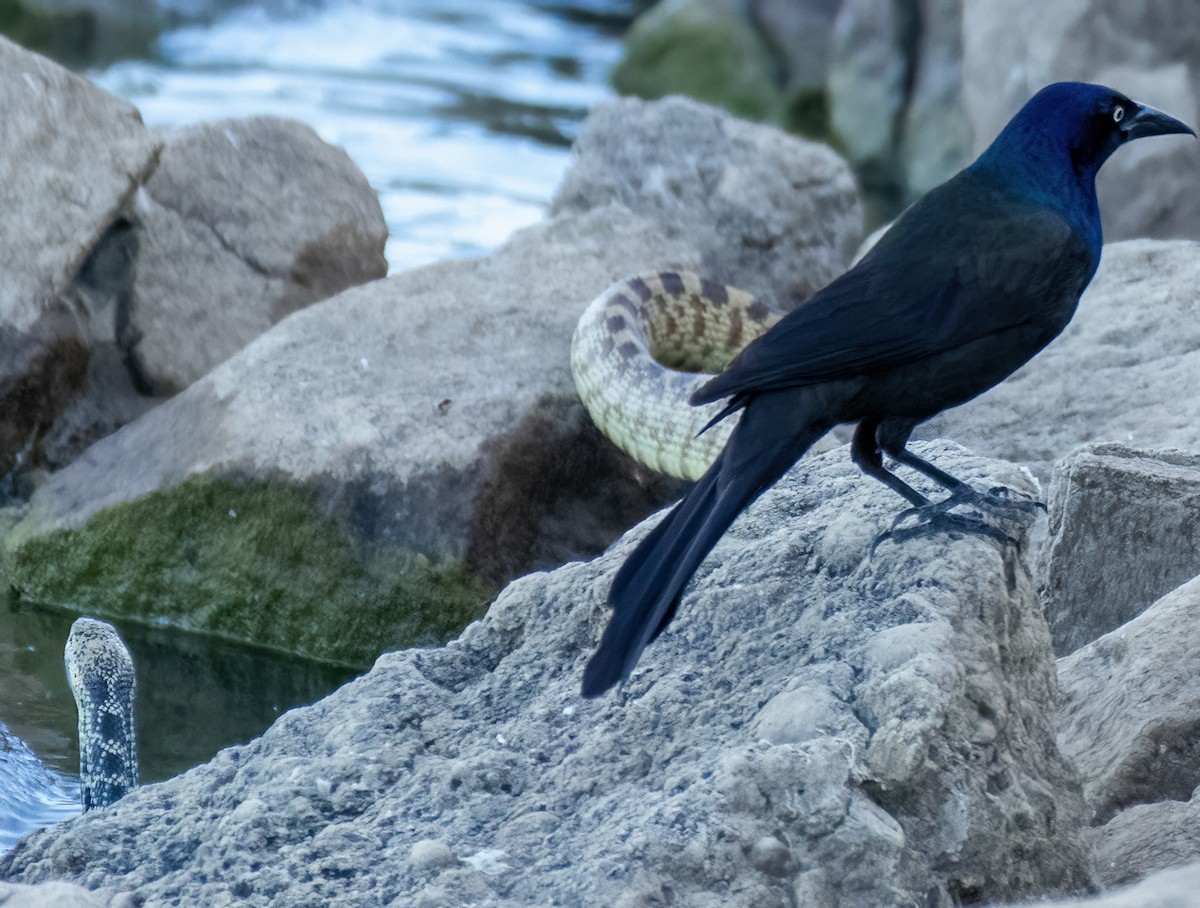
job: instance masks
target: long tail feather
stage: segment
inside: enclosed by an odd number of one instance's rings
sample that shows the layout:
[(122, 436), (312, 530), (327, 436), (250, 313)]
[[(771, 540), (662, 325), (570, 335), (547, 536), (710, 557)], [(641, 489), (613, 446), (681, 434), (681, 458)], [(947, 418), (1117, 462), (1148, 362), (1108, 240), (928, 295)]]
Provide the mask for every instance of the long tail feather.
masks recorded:
[(824, 431), (810, 426), (791, 436), (781, 432), (778, 422), (751, 416), (752, 407), (748, 409), (723, 452), (677, 506), (642, 540), (617, 572), (608, 598), (613, 613), (598, 647), (583, 672), (582, 695), (595, 698), (629, 676), (645, 647), (665, 629), (677, 610), (685, 586), (711, 550), (742, 511), (785, 472)]

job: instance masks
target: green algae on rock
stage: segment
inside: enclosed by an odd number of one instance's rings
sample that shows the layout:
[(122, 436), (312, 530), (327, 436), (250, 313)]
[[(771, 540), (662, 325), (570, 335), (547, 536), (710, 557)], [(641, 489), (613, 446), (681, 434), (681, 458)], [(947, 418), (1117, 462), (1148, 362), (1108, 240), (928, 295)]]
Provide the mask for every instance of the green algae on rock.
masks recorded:
[(625, 55), (612, 74), (613, 85), (620, 93), (652, 100), (676, 93), (723, 107), (735, 115), (756, 121), (779, 122), (784, 107), (783, 96), (771, 69), (771, 50), (734, 5), (726, 0), (698, 0), (694, 2), (658, 4), (637, 20), (625, 40)]
[(314, 493), (294, 485), (258, 480), (240, 482), (193, 477), (180, 484), (98, 512), (82, 526), (16, 542), (6, 559), (9, 580), (22, 597), (95, 615), (169, 625), (338, 664), (367, 666), (384, 650), (447, 640), (484, 612), (491, 593), (453, 558), (435, 560), (408, 550), (381, 550), (357, 544), (335, 519), (320, 512)]

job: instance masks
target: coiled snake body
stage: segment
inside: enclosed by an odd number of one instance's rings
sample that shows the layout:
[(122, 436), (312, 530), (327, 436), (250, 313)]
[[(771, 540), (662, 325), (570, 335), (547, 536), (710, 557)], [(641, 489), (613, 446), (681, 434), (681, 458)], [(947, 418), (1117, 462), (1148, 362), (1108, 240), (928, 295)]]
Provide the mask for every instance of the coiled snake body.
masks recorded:
[(65, 649), (64, 658), (69, 684), (76, 702), (79, 721), (80, 776), (83, 811), (111, 804), (138, 784), (138, 768), (134, 722), (134, 699), (136, 687), (132, 658), (116, 630), (108, 623), (81, 616), (72, 626)]
[(651, 469), (682, 479), (698, 480), (726, 443), (737, 418), (726, 419), (701, 432), (722, 407), (720, 403), (694, 407), (687, 402), (692, 393), (726, 365), (742, 348), (775, 324), (786, 313), (739, 289), (685, 272), (655, 272), (636, 276), (614, 283), (588, 306), (576, 326), (571, 349), (572, 374), (580, 397), (598, 428), (621, 449)]

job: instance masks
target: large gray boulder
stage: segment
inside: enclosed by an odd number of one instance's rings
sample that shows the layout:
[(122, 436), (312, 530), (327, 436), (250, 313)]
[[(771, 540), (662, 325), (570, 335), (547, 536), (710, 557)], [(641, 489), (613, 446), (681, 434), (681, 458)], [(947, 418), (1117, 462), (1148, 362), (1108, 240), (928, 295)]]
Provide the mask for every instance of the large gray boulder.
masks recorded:
[[(895, 495), (860, 474), (844, 449), (803, 461), (738, 521), (697, 575), (670, 630), (650, 648), (625, 689), (598, 701), (579, 700), (580, 671), (607, 618), (604, 599), (615, 568), (653, 522), (647, 520), (599, 559), (525, 577), (510, 585), (483, 618), (446, 647), (383, 655), (371, 672), (311, 707), (290, 712), (258, 739), (168, 782), (139, 788), (111, 808), (33, 835), (0, 862), (0, 875), (17, 882), (60, 880), (127, 891), (148, 902), (248, 906), (302, 903), (526, 906), (535, 904), (748, 906), (835, 905), (845, 908), (974, 903), (1077, 889), (1088, 882), (1087, 857), (1076, 834), (1083, 820), (1077, 780), (1054, 746), (1050, 715), (1057, 693), (1048, 635), (1019, 547), (976, 535), (937, 533), (871, 547), (898, 510)], [(970, 481), (1033, 489), (1026, 473), (946, 444), (917, 449)], [(1004, 530), (1021, 539), (1027, 527), (1013, 522)]]
[(136, 187), (154, 166), (161, 143), (143, 127), (138, 111), (62, 68), (0, 37), (0, 107), (5, 113), (5, 127), (0, 135), (0, 184), (8, 188), (0, 227), (0, 475), (8, 474), (19, 460), (36, 463), (46, 431), (84, 384), (88, 371), (92, 336), (108, 313), (92, 311), (76, 289), (77, 280), (94, 247), (115, 223)]
[(379, 201), (366, 179), (345, 152), (322, 141), (308, 125), (269, 116), (207, 123), (167, 136), (159, 164), (138, 195), (134, 216), (139, 244), (122, 344), (131, 358), (141, 384), (153, 394), (170, 395), (185, 388), (290, 313), (346, 289), (385, 276), (388, 267), (383, 254), (387, 231)]
[(1048, 497), (1049, 535), (1039, 554), (1039, 585), (1057, 653), (1067, 654), (1126, 623), (1164, 595), (1200, 573), (1200, 528), (1195, 517), (1200, 511), (1200, 455), (1176, 451), (1142, 452), (1117, 443), (1100, 443), (1076, 450), (1057, 465)]
[(577, 213), (616, 202), (651, 219), (667, 236), (687, 238), (700, 252), (699, 273), (785, 304), (802, 301), (843, 271), (861, 238), (862, 210), (853, 176), (844, 161), (826, 146), (785, 135), (779, 130), (734, 119), (713, 108), (681, 98), (670, 98), (653, 104), (629, 99), (604, 104), (591, 113), (574, 147), (574, 161), (550, 205), (553, 214)]
[[(1017, 0), (965, 0), (963, 18), (964, 61), (963, 94), (974, 132), (976, 149), (980, 151), (1025, 101), (1044, 85), (1061, 79), (1104, 83), (1144, 102), (1161, 108), (1195, 126), (1200, 106), (1200, 5), (1162, 0), (1133, 4), (1112, 0), (1076, 0), (1048, 4)], [(1179, 189), (1200, 183), (1200, 162), (1194, 138), (1179, 136), (1144, 143), (1115, 155), (1102, 171), (1098, 182), (1106, 238), (1114, 240), (1138, 237), (1200, 237), (1200, 196)]]
[(1124, 625), (1059, 660), (1059, 677), (1064, 696), (1060, 711), (1060, 748), (1078, 766), (1096, 826), (1090, 833), (1098, 878), (1106, 885), (1121, 885), (1185, 862), (1200, 860), (1200, 699), (1200, 654), (1196, 617), (1200, 604), (1200, 577), (1180, 586)]
[(1200, 243), (1141, 240), (1106, 245), (1098, 273), (1081, 299), (1077, 313), (1063, 334), (1008, 380), (970, 403), (946, 412), (918, 428), (918, 437), (948, 437), (993, 456), (1025, 464), (1042, 480), (1049, 480), (1056, 462), (1080, 444), (1113, 440), (1143, 448), (1173, 448), (1200, 452), (1200, 394), (1192, 393), (1200, 387), (1200, 321), (1195, 316), (1195, 289), (1200, 283)]
[(1097, 877), (1106, 886), (1117, 886), (1135, 882), (1158, 872), (1200, 860), (1200, 796), (1195, 790), (1188, 801), (1170, 799), (1147, 804), (1134, 805), (1119, 812), (1107, 823), (1094, 831), (1092, 836)]
[(1165, 800), (1187, 801), (1200, 783), (1200, 636), (1195, 616), (1200, 606), (1200, 578), (1195, 578), (1159, 600), (1136, 618), (1060, 660), (1058, 672), (1064, 695), (1059, 718), (1059, 745), (1080, 771), (1086, 797), (1098, 823), (1108, 822), (1122, 808)]
[(696, 255), (684, 242), (663, 240), (651, 224), (612, 206), (584, 216), (561, 218), (524, 230), (490, 258), (437, 264), (354, 289), (292, 315), (182, 393), (105, 439), (39, 487), (22, 522), (6, 537), (12, 578), (26, 596), (99, 614), (167, 624), (353, 665), (366, 665), (382, 650), (454, 632), (506, 581), (534, 568), (597, 552), (677, 487), (640, 470), (597, 434), (578, 401), (569, 371), (569, 345), (574, 322), (591, 299), (619, 276), (652, 268), (694, 266)]

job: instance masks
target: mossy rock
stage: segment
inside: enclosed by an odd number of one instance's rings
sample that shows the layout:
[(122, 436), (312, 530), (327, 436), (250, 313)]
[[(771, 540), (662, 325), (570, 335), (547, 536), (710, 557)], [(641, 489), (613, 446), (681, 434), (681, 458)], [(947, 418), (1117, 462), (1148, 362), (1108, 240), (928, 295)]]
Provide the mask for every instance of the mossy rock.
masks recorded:
[(745, 119), (778, 123), (784, 115), (784, 100), (774, 72), (775, 64), (771, 50), (731, 0), (664, 0), (637, 19), (626, 38), (624, 57), (611, 74), (613, 85), (621, 93), (651, 100), (677, 93), (722, 107)]
[(434, 560), (410, 551), (381, 551), (356, 544), (338, 521), (320, 512), (313, 492), (287, 484), (257, 480), (240, 482), (193, 477), (181, 484), (99, 512), (80, 527), (17, 541), (7, 555), (6, 568), (12, 587), (24, 598), (97, 616), (128, 619), (209, 634), (319, 660), (356, 667), (368, 666), (382, 651), (447, 640), (484, 612), (491, 592), (452, 559)]

